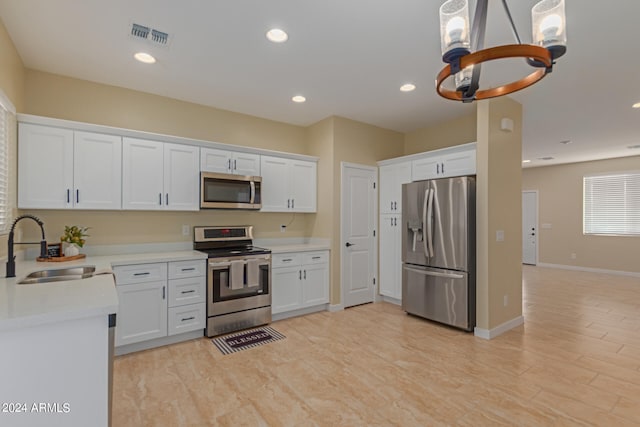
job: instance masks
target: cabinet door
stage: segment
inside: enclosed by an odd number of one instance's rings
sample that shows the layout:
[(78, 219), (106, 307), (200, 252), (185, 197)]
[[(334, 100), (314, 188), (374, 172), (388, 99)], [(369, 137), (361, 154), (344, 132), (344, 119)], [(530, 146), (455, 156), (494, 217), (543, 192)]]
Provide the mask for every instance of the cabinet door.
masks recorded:
[(302, 304), (302, 290), (301, 281), (302, 271), (299, 265), (294, 267), (278, 268), (272, 270), (272, 314), (275, 314), (301, 308)]
[(165, 208), (171, 210), (199, 210), (199, 148), (194, 146), (164, 143), (164, 193), (163, 200)]
[(253, 176), (260, 176), (260, 155), (256, 154), (248, 153), (234, 153), (232, 160), (233, 173), (238, 175)]
[(200, 170), (204, 172), (228, 173), (232, 173), (232, 154), (230, 151), (208, 148), (200, 148)]
[(121, 209), (122, 203), (121, 193), (122, 183), (122, 138), (118, 136), (76, 131), (74, 135), (74, 189), (73, 198), (75, 207), (83, 209)]
[(441, 170), (441, 177), (448, 177), (470, 175), (476, 175), (476, 149), (449, 154), (442, 157)]
[(432, 179), (440, 177), (441, 157), (437, 156), (428, 156), (422, 159), (414, 160), (412, 163), (412, 181), (416, 181), (423, 180)]
[(64, 129), (21, 123), (19, 127), (18, 146), (18, 208), (25, 208), (64, 209), (73, 207), (71, 195), (73, 188), (73, 131)]
[(124, 345), (166, 336), (167, 332), (167, 293), (165, 280), (136, 284), (116, 286), (119, 300), (119, 308), (117, 317), (116, 338), (116, 346)]
[(398, 267), (398, 259), (401, 259), (400, 248), (397, 237), (401, 235), (401, 216), (396, 214), (381, 215), (380, 222), (379, 256), (380, 262), (379, 293), (388, 297), (398, 298), (398, 291), (400, 283), (397, 276), (397, 272), (401, 271)]
[(379, 200), (380, 213), (394, 213), (394, 203), (397, 199), (397, 192), (395, 187), (396, 181), (395, 177), (396, 173), (395, 165), (388, 165), (379, 167), (379, 192), (380, 196)]
[(328, 264), (311, 264), (302, 266), (303, 273), (302, 278), (303, 307), (307, 307), (327, 303), (329, 302), (329, 268)]
[(290, 165), (290, 176), (289, 183), (292, 211), (297, 212), (316, 212), (317, 198), (317, 164), (313, 162), (293, 160)]
[(122, 192), (123, 204), (123, 209), (136, 210), (157, 210), (163, 208), (163, 150), (163, 146), (161, 142), (124, 137), (123, 142), (123, 188)]
[(291, 198), (289, 194), (289, 159), (267, 156), (261, 156), (261, 168), (262, 184), (261, 188), (262, 206), (261, 211), (268, 212), (283, 212), (290, 211)]

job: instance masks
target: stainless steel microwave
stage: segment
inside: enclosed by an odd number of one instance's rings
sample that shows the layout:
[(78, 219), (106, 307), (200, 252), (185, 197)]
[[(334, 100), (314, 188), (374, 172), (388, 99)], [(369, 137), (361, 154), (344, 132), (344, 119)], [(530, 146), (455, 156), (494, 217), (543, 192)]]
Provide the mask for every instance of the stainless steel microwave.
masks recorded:
[(256, 210), (261, 208), (261, 177), (257, 176), (245, 176), (228, 174), (205, 172), (201, 172), (201, 187), (200, 209), (251, 209)]

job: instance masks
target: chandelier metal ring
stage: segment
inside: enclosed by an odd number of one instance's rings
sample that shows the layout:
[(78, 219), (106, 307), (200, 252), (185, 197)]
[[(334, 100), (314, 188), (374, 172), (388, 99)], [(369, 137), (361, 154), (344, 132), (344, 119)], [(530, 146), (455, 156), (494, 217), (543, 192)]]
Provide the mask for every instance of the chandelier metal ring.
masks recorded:
[[(553, 63), (552, 55), (550, 51), (544, 47), (524, 44), (513, 44), (489, 48), (465, 55), (460, 58), (460, 69), (497, 59), (516, 58), (521, 57), (527, 59), (531, 59), (540, 63), (543, 67), (538, 68), (532, 73), (519, 80), (494, 88), (483, 90), (479, 90), (475, 93), (474, 100), (481, 100), (501, 96), (521, 90), (539, 81), (551, 71)], [(464, 101), (464, 94), (460, 91), (449, 90), (440, 86), (448, 77), (452, 76), (451, 65), (447, 64), (438, 74), (436, 82), (436, 88), (439, 95), (447, 99), (460, 101)]]

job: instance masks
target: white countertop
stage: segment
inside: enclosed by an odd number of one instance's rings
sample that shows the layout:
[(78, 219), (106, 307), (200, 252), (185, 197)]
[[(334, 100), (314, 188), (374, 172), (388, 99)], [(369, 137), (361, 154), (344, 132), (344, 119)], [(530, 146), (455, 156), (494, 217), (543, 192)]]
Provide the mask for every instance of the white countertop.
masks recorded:
[(270, 249), (274, 253), (303, 252), (307, 251), (330, 250), (331, 248), (330, 240), (321, 238), (284, 238), (280, 239), (275, 238), (271, 239), (254, 239), (254, 245)]
[(113, 266), (133, 264), (206, 259), (206, 254), (196, 251), (185, 251), (96, 256), (89, 256), (81, 260), (66, 262), (44, 262), (28, 261), (16, 262), (16, 278), (0, 278), (0, 330), (14, 329), (39, 325), (45, 323), (65, 321), (118, 313), (118, 299), (113, 276), (110, 274), (96, 275), (90, 278), (78, 280), (22, 285), (16, 284), (32, 271), (85, 266), (95, 266), (96, 272), (110, 271)]

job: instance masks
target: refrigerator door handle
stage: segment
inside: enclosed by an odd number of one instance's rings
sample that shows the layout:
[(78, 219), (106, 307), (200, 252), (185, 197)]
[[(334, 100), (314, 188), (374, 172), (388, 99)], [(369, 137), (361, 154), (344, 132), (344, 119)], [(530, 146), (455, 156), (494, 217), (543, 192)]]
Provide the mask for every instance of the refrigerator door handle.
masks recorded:
[(413, 272), (428, 276), (432, 276), (439, 277), (455, 279), (461, 279), (465, 276), (461, 274), (449, 273), (444, 273), (431, 271), (408, 267), (409, 266), (403, 266), (403, 269)]
[(433, 230), (432, 232), (433, 224), (433, 199), (435, 191), (432, 188), (428, 190), (428, 209), (427, 207), (425, 226), (427, 230), (427, 237), (425, 245), (427, 252), (427, 257), (434, 257), (433, 240)]
[(422, 214), (423, 212), (422, 225), (423, 229), (422, 232), (423, 238), (422, 238), (424, 249), (425, 257), (429, 258), (429, 254), (427, 240), (428, 240), (427, 223), (428, 197), (430, 193), (430, 189), (426, 189), (425, 192)]

